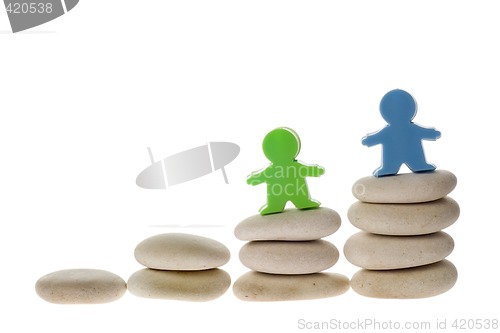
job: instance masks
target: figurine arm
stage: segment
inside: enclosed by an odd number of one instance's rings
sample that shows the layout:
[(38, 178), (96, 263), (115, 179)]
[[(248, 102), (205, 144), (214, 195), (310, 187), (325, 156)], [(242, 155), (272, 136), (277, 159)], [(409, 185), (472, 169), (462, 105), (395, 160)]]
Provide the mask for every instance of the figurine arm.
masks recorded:
[(300, 162), (300, 167), (302, 172), (299, 172), (299, 175), (302, 175), (308, 177), (318, 177), (324, 174), (326, 172), (325, 171), (324, 167), (317, 165), (309, 165), (301, 163)]
[(362, 138), (362, 144), (368, 147), (369, 147), (382, 143), (383, 130), (380, 130), (380, 131), (373, 133), (369, 134)]
[(257, 171), (251, 173), (247, 178), (247, 184), (254, 186), (266, 182), (266, 177), (265, 173), (266, 169), (261, 170)]
[(441, 133), (433, 128), (430, 128), (420, 127), (420, 131), (422, 139), (426, 139), (435, 140), (441, 137)]

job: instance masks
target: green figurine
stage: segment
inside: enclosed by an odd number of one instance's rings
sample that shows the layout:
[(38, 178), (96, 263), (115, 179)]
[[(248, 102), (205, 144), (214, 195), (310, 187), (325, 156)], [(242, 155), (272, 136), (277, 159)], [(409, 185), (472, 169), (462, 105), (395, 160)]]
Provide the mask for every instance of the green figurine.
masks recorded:
[(307, 165), (295, 159), (300, 151), (300, 139), (296, 132), (289, 128), (283, 127), (273, 130), (265, 136), (262, 146), (264, 154), (271, 163), (270, 165), (263, 169), (250, 174), (247, 179), (247, 183), (251, 185), (257, 185), (263, 183), (267, 183), (267, 204), (262, 207), (259, 211), (261, 215), (265, 215), (274, 213), (278, 213), (283, 211), (287, 202), (290, 201), (299, 209), (306, 209), (318, 207), (321, 204), (317, 200), (311, 199), (305, 177), (318, 177), (324, 174), (324, 168), (317, 165)]

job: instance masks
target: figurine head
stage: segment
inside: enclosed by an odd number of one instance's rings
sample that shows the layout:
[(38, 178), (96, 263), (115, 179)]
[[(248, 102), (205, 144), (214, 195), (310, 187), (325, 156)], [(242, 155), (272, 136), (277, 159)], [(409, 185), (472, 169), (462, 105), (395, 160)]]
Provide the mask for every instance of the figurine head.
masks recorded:
[(265, 155), (271, 163), (286, 163), (294, 160), (299, 153), (300, 149), (300, 139), (295, 131), (286, 127), (282, 127), (273, 130), (266, 135), (263, 141), (262, 147)]
[(403, 90), (397, 89), (389, 92), (385, 94), (380, 103), (380, 112), (385, 121), (389, 124), (407, 123), (412, 121), (416, 114), (417, 110), (417, 105), (414, 98), (410, 94)]

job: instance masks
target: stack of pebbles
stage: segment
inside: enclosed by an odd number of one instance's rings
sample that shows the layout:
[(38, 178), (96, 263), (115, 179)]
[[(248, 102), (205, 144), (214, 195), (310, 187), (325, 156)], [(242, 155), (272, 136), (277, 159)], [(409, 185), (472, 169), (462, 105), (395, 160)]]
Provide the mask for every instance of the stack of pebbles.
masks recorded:
[(230, 253), (226, 246), (215, 240), (195, 235), (180, 233), (167, 233), (153, 236), (144, 240), (138, 244), (135, 250), (135, 257), (138, 262), (148, 268), (135, 272), (128, 280), (128, 290), (135, 296), (147, 298), (164, 299), (188, 301), (207, 301), (215, 299), (224, 294), (232, 283), (228, 273), (218, 268), (228, 262), (230, 258)]
[(460, 209), (457, 203), (447, 195), (455, 188), (457, 181), (455, 175), (448, 171), (438, 170), (430, 172), (402, 174), (377, 178), (373, 176), (360, 179), (353, 185), (353, 195), (359, 200), (350, 207), (348, 217), (351, 223), (362, 231), (350, 237), (344, 247), (344, 253), (349, 262), (363, 269), (352, 276), (351, 285), (354, 291), (364, 296), (379, 298), (419, 298), (435, 296), (451, 289), (457, 280), (457, 271), (454, 265), (445, 259), (454, 249), (454, 241), (449, 235), (441, 230), (453, 224), (459, 217)]
[(339, 253), (336, 247), (329, 242), (321, 239), (334, 233), (339, 229), (341, 222), (339, 214), (332, 209), (320, 207), (308, 210), (288, 209), (281, 213), (266, 215), (255, 215), (248, 218), (238, 224), (235, 229), (235, 235), (239, 240), (248, 241), (241, 249), (239, 255), (241, 263), (251, 270), (239, 278), (233, 285), (233, 291), (236, 297), (245, 301), (280, 301), (313, 299), (337, 296), (349, 290), (349, 279), (343, 275), (332, 273), (319, 273), (331, 267), (338, 261)]

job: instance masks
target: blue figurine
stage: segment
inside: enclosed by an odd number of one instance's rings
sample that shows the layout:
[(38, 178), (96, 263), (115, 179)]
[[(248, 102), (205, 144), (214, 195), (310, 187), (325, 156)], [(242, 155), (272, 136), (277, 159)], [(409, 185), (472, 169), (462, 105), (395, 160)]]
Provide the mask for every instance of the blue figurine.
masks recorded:
[(421, 140), (437, 140), (442, 134), (433, 128), (428, 128), (422, 127), (412, 122), (417, 112), (417, 105), (413, 97), (405, 91), (397, 89), (389, 92), (382, 98), (380, 105), (380, 113), (388, 125), (377, 132), (365, 136), (362, 140), (362, 144), (369, 147), (378, 144), (382, 144), (382, 165), (374, 171), (374, 176), (378, 177), (397, 174), (403, 162), (414, 172), (430, 171), (435, 170), (436, 166), (426, 162)]

